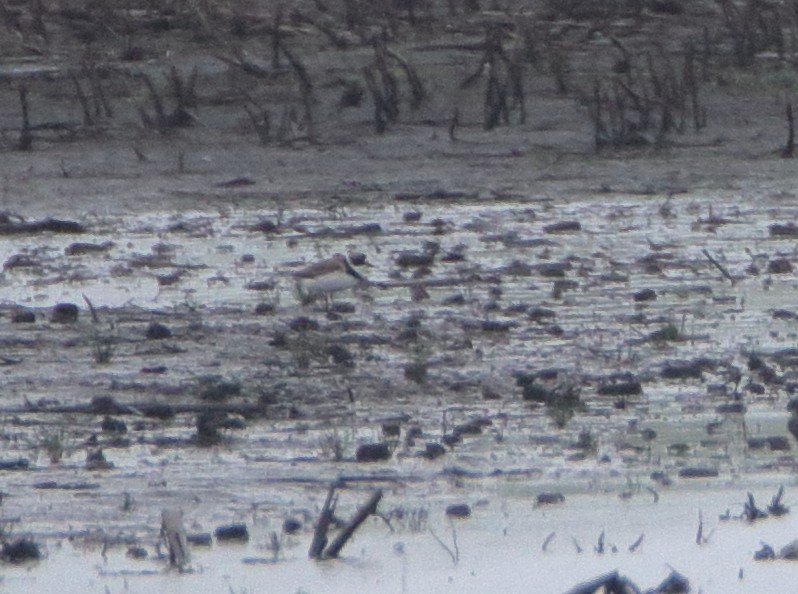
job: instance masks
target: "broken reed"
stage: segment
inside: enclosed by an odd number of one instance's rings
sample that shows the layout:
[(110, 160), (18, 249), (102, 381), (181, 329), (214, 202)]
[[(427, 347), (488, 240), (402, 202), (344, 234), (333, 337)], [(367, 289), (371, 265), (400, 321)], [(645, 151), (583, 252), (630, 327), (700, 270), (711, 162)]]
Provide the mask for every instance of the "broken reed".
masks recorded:
[(643, 66), (632, 59), (630, 54), (617, 40), (613, 40), (623, 55), (615, 64), (610, 83), (605, 85), (597, 78), (594, 83), (592, 95), (588, 100), (589, 114), (594, 126), (594, 137), (596, 152), (607, 146), (617, 148), (654, 145), (662, 146), (671, 132), (685, 133), (689, 118), (695, 132), (706, 126), (707, 117), (706, 110), (700, 100), (700, 81), (696, 71), (697, 55), (691, 43), (685, 46), (684, 59), (681, 70), (676, 68), (670, 56), (660, 49), (656, 61), (651, 52), (646, 52)]
[(487, 77), (483, 105), (483, 126), (485, 130), (490, 130), (501, 124), (508, 125), (510, 121), (510, 111), (517, 107), (519, 114), (519, 124), (526, 122), (526, 111), (523, 78), (524, 71), (523, 58), (525, 52), (517, 51), (507, 52), (503, 46), (504, 31), (501, 26), (491, 26), (486, 30), (485, 39), (483, 43), (484, 50), (480, 62), (474, 72), (463, 80), (460, 85), (460, 89), (468, 89), (484, 76)]

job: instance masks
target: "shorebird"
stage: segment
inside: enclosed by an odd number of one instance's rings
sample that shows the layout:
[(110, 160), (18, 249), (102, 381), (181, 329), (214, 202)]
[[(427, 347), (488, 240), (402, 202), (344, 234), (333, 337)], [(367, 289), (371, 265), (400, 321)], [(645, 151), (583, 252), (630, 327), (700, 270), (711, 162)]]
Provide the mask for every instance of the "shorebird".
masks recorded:
[(369, 282), (353, 266), (352, 260), (361, 264), (365, 262), (365, 257), (361, 254), (347, 256), (336, 252), (332, 257), (309, 265), (293, 274), (297, 284), (297, 290), (303, 304), (311, 303), (320, 296), (324, 297), (326, 305), (329, 309), (334, 293), (351, 289)]

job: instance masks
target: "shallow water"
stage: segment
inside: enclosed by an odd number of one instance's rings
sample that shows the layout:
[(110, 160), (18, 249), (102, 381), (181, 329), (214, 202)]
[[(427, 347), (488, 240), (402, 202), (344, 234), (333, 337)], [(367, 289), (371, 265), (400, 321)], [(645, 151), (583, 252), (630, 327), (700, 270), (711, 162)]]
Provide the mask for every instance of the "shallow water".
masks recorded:
[[(795, 526), (791, 517), (754, 524), (715, 521), (727, 509), (738, 515), (747, 490), (754, 490), (761, 505), (785, 483), (788, 503), (795, 483), (793, 453), (748, 448), (747, 438), (786, 436), (788, 392), (772, 384), (761, 394), (745, 393), (746, 415), (717, 413), (734, 390), (722, 367), (706, 372), (702, 380), (665, 380), (659, 375), (663, 362), (705, 356), (741, 369), (747, 383), (746, 350), (768, 353), (795, 344), (795, 320), (774, 320), (771, 310), (790, 306), (796, 290), (794, 275), (752, 274), (746, 267), (792, 251), (792, 240), (769, 238), (767, 224), (792, 220), (794, 207), (766, 199), (712, 213), (725, 195), (676, 195), (667, 202), (672, 216), (662, 216), (663, 198), (607, 194), (552, 202), (545, 197), (511, 200), (353, 205), (337, 210), (307, 208), (279, 212), (245, 208), (88, 219), (89, 235), (1, 238), (0, 259), (28, 253), (37, 264), (4, 271), (0, 297), (9, 307), (33, 307), (39, 317), (33, 326), (0, 322), (0, 339), (13, 363), (2, 367), (9, 411), (2, 416), (6, 458), (28, 457), (33, 469), (5, 474), (2, 517), (21, 519), (14, 529), (44, 542), (49, 556), (35, 567), (9, 568), (0, 586), (5, 591), (117, 592), (258, 591), (268, 582), (278, 592), (481, 592), (498, 587), (507, 592), (559, 592), (615, 567), (643, 587), (652, 587), (674, 567), (704, 593), (788, 590), (796, 571), (788, 562), (753, 563), (760, 538), (778, 548), (792, 539)], [(217, 375), (242, 385), (241, 402), (254, 403), (265, 391), (277, 394), (264, 418), (248, 420), (244, 431), (228, 431), (221, 446), (198, 449), (191, 440), (197, 429), (191, 414), (164, 421), (127, 417), (129, 442), (118, 442), (99, 431), (100, 417), (86, 413), (61, 417), (24, 409), (25, 400), (71, 405), (109, 394), (125, 403), (196, 403), (202, 376)], [(447, 543), (452, 531), (442, 512), (447, 503), (466, 501), (475, 507), (472, 519), (455, 523), (461, 560), (455, 565), (427, 529), (390, 528), (375, 518), (346, 549), (343, 562), (314, 564), (306, 559), (311, 529), (330, 480), (349, 475), (351, 488), (341, 492), (346, 517), (373, 485), (387, 489), (381, 508), (429, 509), (431, 527)], [(254, 535), (249, 546), (195, 549), (191, 575), (164, 572), (164, 561), (128, 561), (120, 540), (140, 541), (153, 555), (161, 508), (182, 507), (193, 530), (210, 531), (218, 524), (244, 520)], [(302, 308), (295, 299), (290, 274), (296, 266), (349, 248), (368, 253), (370, 289), (336, 299), (354, 304), (355, 312), (330, 321), (319, 307)], [(587, 407), (559, 430), (544, 409), (522, 401), (512, 374), (552, 367), (584, 379), (581, 396)], [(427, 301), (412, 302), (407, 287), (411, 271), (397, 269), (397, 253), (421, 249), (424, 241), (439, 241), (442, 253), (463, 252), (464, 261), (434, 263)], [(387, 418), (421, 426), (424, 435), (413, 445), (399, 446), (390, 461), (367, 466), (353, 462), (357, 444), (382, 440), (380, 426)], [(482, 416), (493, 423), (434, 462), (418, 457), (426, 442), (439, 441), (444, 428)], [(643, 381), (644, 393), (618, 408), (615, 399), (594, 392), (600, 378), (617, 371), (631, 371)], [(276, 563), (262, 546), (291, 513), (305, 517), (303, 534), (286, 540)], [(99, 473), (84, 470), (86, 440), (95, 433), (114, 469)], [(51, 324), (46, 306), (70, 300), (83, 309), (76, 325)], [(575, 286), (558, 296), (540, 266), (559, 262)], [(116, 242), (107, 253), (71, 257), (63, 252), (73, 241)], [(354, 355), (354, 368), (337, 367), (318, 348), (344, 344)], [(518, 306), (551, 308), (561, 332), (530, 320)], [(429, 380), (419, 386), (403, 377), (403, 365), (416, 359), (429, 364)], [(60, 430), (65, 450), (61, 463), (50, 465), (43, 438)], [(304, 342), (287, 328), (298, 314), (322, 323)], [(116, 346), (110, 364), (96, 364), (92, 355), (98, 337), (108, 336)], [(688, 480), (675, 477), (685, 465), (716, 468), (720, 478)], [(167, 342), (143, 339), (149, 321), (165, 322), (175, 333)], [(534, 508), (536, 495), (545, 491), (564, 492), (566, 504), (553, 508)], [(670, 322), (683, 339), (659, 344), (643, 339)], [(579, 232), (547, 235), (544, 225), (578, 219)], [(398, 338), (411, 316), (420, 320), (421, 339), (405, 342)], [(591, 551), (602, 529), (620, 551), (601, 555)], [(699, 509), (713, 538), (705, 546), (694, 545)], [(652, 470), (665, 472), (677, 482), (668, 490), (649, 480)], [(733, 286), (702, 254), (705, 248), (737, 279)], [(267, 234), (250, 229), (263, 217), (279, 223), (279, 232)], [(635, 303), (631, 295), (644, 287), (656, 290), (656, 302)], [(282, 331), (298, 342), (286, 350), (270, 343)], [(405, 223), (402, 215), (413, 208), (422, 212), (421, 223)], [(654, 254), (661, 271), (646, 271), (641, 257)], [(587, 452), (574, 445), (585, 431), (595, 440)], [(83, 294), (98, 308), (100, 324), (91, 322)], [(271, 316), (253, 313), (262, 301), (275, 306)], [(643, 532), (646, 540), (637, 553), (625, 550)], [(368, 235), (357, 230), (377, 221), (382, 231)], [(501, 399), (484, 400), (483, 387), (495, 389)], [(136, 503), (130, 511), (121, 511), (126, 492)], [(544, 554), (540, 547), (550, 532), (558, 533)], [(157, 364), (167, 368), (156, 376), (141, 371)], [(485, 330), (485, 321), (507, 323), (497, 331)], [(55, 481), (63, 488), (37, 489), (41, 481)], [(641, 428), (657, 431), (654, 440), (643, 440)], [(344, 460), (336, 461), (329, 448), (341, 446)], [(264, 280), (276, 288), (248, 289)], [(459, 292), (462, 304), (445, 300)]]

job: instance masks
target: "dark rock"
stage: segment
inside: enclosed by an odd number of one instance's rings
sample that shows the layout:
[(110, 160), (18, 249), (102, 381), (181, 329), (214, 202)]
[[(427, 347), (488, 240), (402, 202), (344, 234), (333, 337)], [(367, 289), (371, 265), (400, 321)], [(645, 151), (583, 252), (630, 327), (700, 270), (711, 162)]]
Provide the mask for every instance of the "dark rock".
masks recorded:
[(540, 307), (536, 307), (528, 310), (527, 314), (530, 321), (537, 322), (541, 322), (552, 319), (556, 318), (556, 311), (549, 309)]
[(786, 545), (782, 547), (779, 553), (778, 558), (786, 560), (798, 560), (798, 539), (796, 539)]
[(79, 312), (77, 305), (70, 303), (58, 303), (53, 307), (50, 320), (54, 323), (73, 323), (77, 321)]
[(55, 481), (44, 481), (42, 482), (34, 483), (32, 488), (43, 490), (68, 490), (72, 491), (95, 490), (101, 488), (98, 483), (77, 482), (75, 483), (59, 483)]
[(672, 480), (665, 472), (661, 471), (653, 471), (650, 476), (651, 480), (663, 486), (669, 486), (672, 484)]
[(717, 469), (706, 467), (686, 467), (679, 470), (678, 476), (681, 478), (714, 478), (719, 476)]
[(427, 364), (422, 362), (411, 362), (404, 365), (404, 377), (418, 384), (422, 384), (426, 382), (428, 374)]
[(254, 263), (255, 261), (255, 256), (252, 254), (243, 254), (240, 259), (241, 263), (248, 264)]
[(791, 448), (789, 441), (786, 437), (782, 436), (771, 436), (766, 438), (766, 441), (771, 451), (789, 451)]
[(446, 306), (461, 306), (466, 304), (465, 296), (461, 293), (457, 293), (452, 295), (451, 295), (444, 298), (441, 303)]
[(210, 547), (212, 544), (212, 535), (209, 533), (195, 533), (191, 534), (187, 534), (186, 537), (187, 542), (193, 546), (203, 546)]
[(633, 300), (636, 302), (641, 302), (654, 301), (657, 297), (656, 293), (653, 289), (647, 288), (634, 293), (633, 296)]
[(232, 396), (237, 396), (241, 394), (241, 384), (234, 381), (228, 381), (213, 377), (200, 380), (202, 387), (199, 395), (201, 399), (214, 402), (221, 402)]
[(684, 456), (688, 454), (690, 450), (690, 446), (685, 443), (672, 443), (667, 446), (667, 450), (670, 455), (675, 456)]
[(497, 390), (490, 386), (482, 386), (481, 392), (483, 399), (488, 400), (500, 400), (502, 397), (501, 393), (497, 391)]
[(117, 419), (111, 417), (106, 415), (103, 419), (101, 426), (102, 431), (108, 433), (113, 433), (122, 434), (127, 432), (127, 426), (124, 421)]
[(320, 327), (319, 323), (317, 321), (304, 316), (294, 318), (289, 324), (289, 328), (293, 331), (297, 332), (318, 331)]
[(548, 234), (568, 233), (581, 231), (581, 224), (577, 221), (562, 221), (544, 226), (543, 231)]
[(374, 462), (387, 460), (391, 458), (392, 452), (388, 445), (380, 442), (381, 443), (373, 443), (361, 444), (356, 451), (356, 460), (359, 462)]
[(430, 442), (425, 445), (425, 449), (421, 456), (428, 460), (434, 460), (446, 454), (446, 450), (441, 444), (434, 442)]
[(262, 280), (260, 281), (253, 281), (249, 282), (246, 286), (247, 290), (258, 291), (271, 291), (275, 289), (277, 285), (275, 281), (271, 280)]
[(22, 458), (15, 459), (17, 460), (0, 461), (0, 471), (5, 470), (28, 470), (30, 467), (30, 463), (28, 459)]
[(771, 274), (785, 274), (793, 272), (793, 267), (789, 260), (782, 258), (778, 258), (769, 261), (768, 263), (767, 272)]
[(640, 431), (641, 438), (645, 441), (652, 441), (657, 438), (658, 435), (656, 431), (650, 428), (645, 428)]
[(351, 368), (355, 366), (354, 355), (344, 346), (337, 344), (332, 344), (327, 349), (327, 354), (335, 365)]
[(210, 446), (219, 444), (222, 440), (220, 432), (221, 427), (227, 416), (224, 412), (218, 411), (206, 411), (197, 415), (196, 423), (197, 431), (196, 439), (198, 444), (202, 446)]
[(42, 555), (38, 544), (30, 538), (22, 537), (9, 542), (4, 542), (0, 554), (0, 559), (7, 562), (14, 563), (23, 563), (29, 561), (39, 560)]
[(84, 225), (73, 221), (54, 219), (49, 217), (38, 221), (12, 221), (7, 219), (0, 222), (0, 235), (7, 235), (44, 232), (63, 233), (72, 233), (77, 234), (86, 232)]
[(451, 251), (444, 254), (440, 259), (441, 262), (448, 263), (463, 262), (466, 258), (464, 253), (459, 251)]
[(167, 372), (168, 368), (164, 365), (158, 365), (152, 366), (142, 367), (139, 371), (144, 374), (162, 374)]
[(101, 415), (121, 414), (125, 412), (125, 409), (118, 404), (112, 396), (94, 396), (91, 401), (90, 406), (94, 414)]
[(768, 227), (770, 235), (774, 237), (798, 237), (798, 227), (792, 222), (785, 224), (772, 224)]
[(248, 542), (249, 538), (249, 533), (246, 524), (232, 524), (218, 527), (214, 531), (214, 535), (219, 542), (227, 542), (231, 541)]
[(538, 494), (537, 499), (536, 498), (537, 505), (548, 505), (564, 503), (565, 502), (565, 498), (563, 494), (559, 492), (545, 492)]
[(746, 407), (744, 403), (740, 402), (731, 402), (718, 405), (715, 410), (717, 414), (744, 414), (746, 411)]
[(278, 224), (271, 220), (267, 219), (263, 219), (252, 225), (251, 230), (256, 232), (267, 233), (275, 233), (279, 231), (279, 227)]
[(649, 0), (648, 5), (650, 10), (655, 13), (671, 15), (682, 15), (685, 11), (683, 0)]
[(132, 546), (127, 549), (126, 554), (127, 557), (136, 560), (142, 560), (147, 558), (148, 554), (147, 550), (143, 547), (139, 546)]
[(576, 290), (579, 288), (579, 284), (576, 280), (558, 279), (553, 283), (552, 290), (552, 299), (560, 299), (566, 291)]
[(145, 335), (148, 340), (157, 340), (172, 338), (172, 331), (166, 326), (158, 322), (151, 322), (146, 329)]
[(408, 211), (403, 214), (403, 221), (406, 223), (414, 223), (420, 221), (422, 217), (422, 213), (419, 211)]
[[(343, 302), (334, 302), (331, 306), (328, 312), (328, 319), (333, 319), (329, 314), (351, 314), (355, 312), (356, 308), (353, 303)], [(341, 319), (339, 318), (333, 318), (336, 319)]]
[(257, 315), (270, 315), (275, 313), (276, 309), (273, 303), (261, 302), (256, 305), (254, 312)]
[(610, 396), (623, 396), (638, 395), (642, 394), (642, 383), (638, 380), (630, 380), (628, 381), (620, 381), (609, 383), (605, 383), (600, 385), (597, 390), (599, 395)]
[(702, 359), (697, 359), (692, 361), (670, 361), (665, 363), (661, 372), (661, 376), (665, 379), (702, 379), (703, 373), (708, 367), (706, 360)]
[(459, 435), (476, 435), (481, 434), (484, 427), (492, 425), (492, 419), (485, 417), (479, 417), (469, 420), (468, 422), (455, 426), (452, 433)]
[(491, 320), (482, 320), (481, 325), (481, 330), (484, 332), (498, 333), (507, 332), (516, 325), (512, 322), (507, 321)]
[(107, 241), (100, 244), (77, 242), (71, 244), (65, 248), (65, 255), (70, 256), (77, 256), (107, 252), (115, 245), (112, 241)]
[(453, 431), (451, 434), (447, 434), (442, 437), (442, 440), (445, 445), (452, 447), (462, 442), (462, 435)]
[(106, 459), (102, 449), (97, 449), (92, 451), (87, 452), (86, 465), (86, 469), (90, 471), (103, 470), (109, 470), (113, 468), (114, 464)]
[(286, 534), (291, 534), (289, 535), (297, 534), (302, 528), (302, 523), (298, 520), (294, 518), (286, 518), (283, 523), (282, 527), (282, 531)]
[(798, 314), (794, 312), (784, 309), (777, 309), (772, 312), (773, 319), (789, 320), (793, 320), (798, 318)]
[(672, 570), (669, 576), (668, 576), (652, 591), (657, 594), (686, 594), (690, 592), (690, 585), (688, 580), (684, 576), (673, 570)]
[(386, 437), (399, 438), (401, 431), (401, 423), (397, 422), (389, 421), (381, 424), (381, 428), (382, 434)]
[(537, 266), (538, 273), (543, 277), (548, 278), (564, 278), (567, 270), (570, 270), (570, 264), (555, 262), (553, 263), (546, 263)]
[(11, 319), (11, 323), (35, 323), (35, 315), (33, 311), (27, 310), (17, 310), (12, 313)]
[(404, 251), (398, 254), (396, 258), (396, 264), (401, 268), (407, 268), (430, 267), (434, 262), (434, 254), (429, 252)]
[(754, 553), (754, 560), (760, 561), (767, 560), (772, 560), (776, 559), (776, 554), (772, 547), (766, 544), (767, 543), (762, 543), (762, 547)]
[(152, 418), (156, 418), (162, 420), (168, 420), (174, 418), (176, 415), (174, 408), (170, 405), (166, 404), (151, 404), (144, 406), (138, 406), (139, 409), (145, 417)]
[(447, 506), (445, 512), (448, 517), (459, 518), (466, 518), (470, 517), (471, 513), (471, 507), (467, 504), (461, 503), (459, 504), (451, 504)]

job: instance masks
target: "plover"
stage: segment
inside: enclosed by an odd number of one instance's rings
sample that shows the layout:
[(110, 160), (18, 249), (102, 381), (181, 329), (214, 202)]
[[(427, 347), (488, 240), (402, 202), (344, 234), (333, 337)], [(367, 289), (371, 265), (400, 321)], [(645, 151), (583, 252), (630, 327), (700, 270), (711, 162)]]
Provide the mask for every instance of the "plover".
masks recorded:
[(354, 288), (368, 283), (367, 279), (360, 274), (352, 265), (352, 259), (362, 264), (365, 259), (361, 254), (352, 256), (336, 253), (332, 257), (309, 265), (293, 274), (297, 282), (297, 291), (304, 304), (310, 303), (320, 296), (324, 297), (327, 307), (329, 307), (334, 293)]

